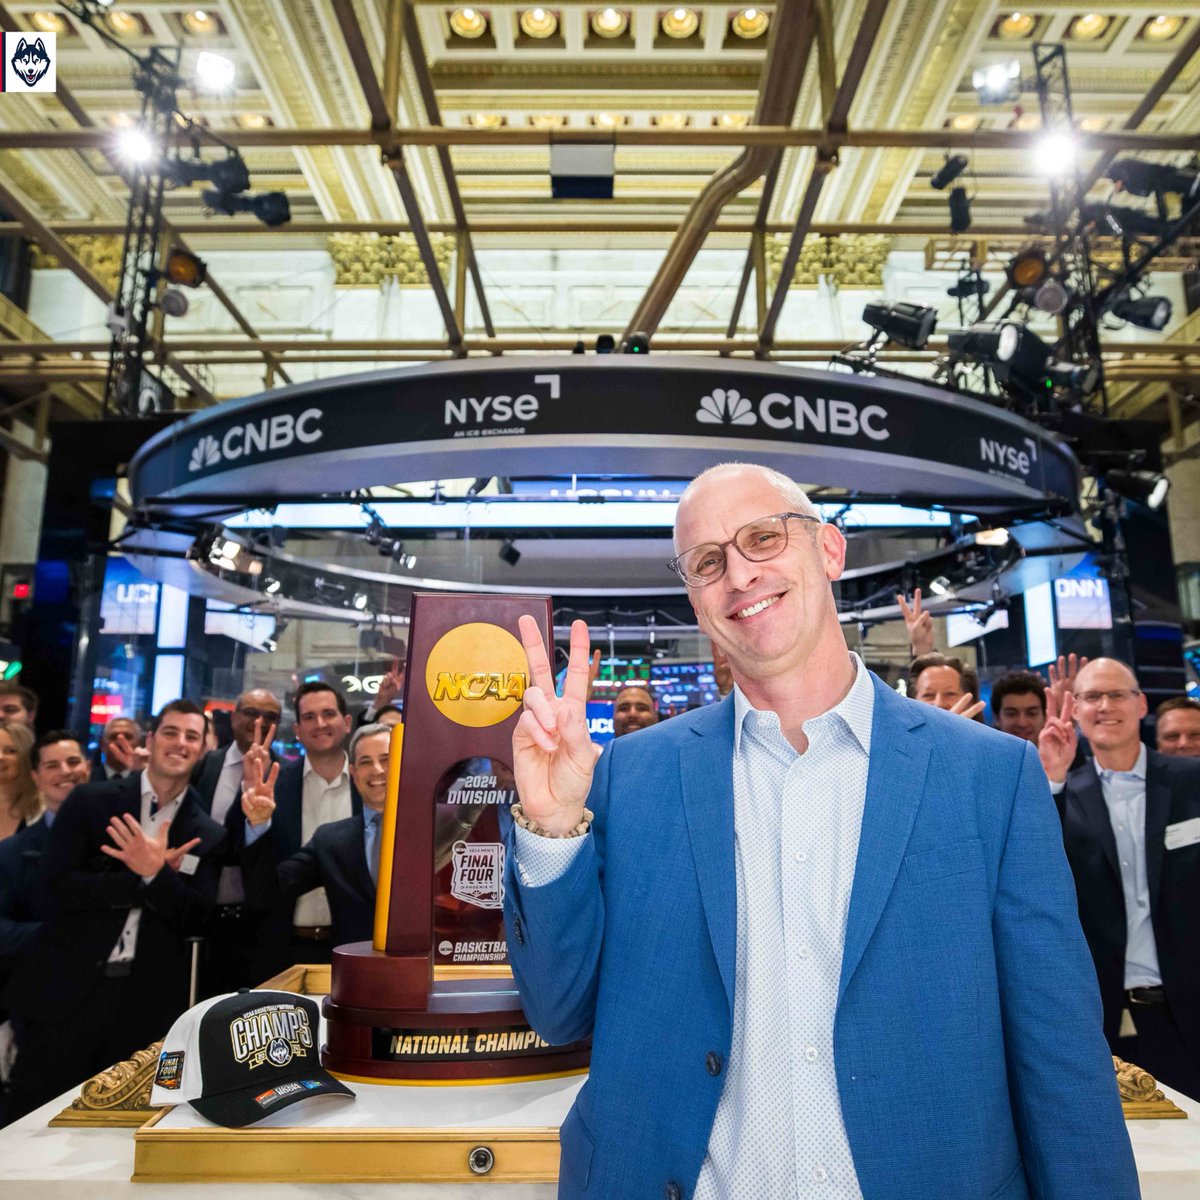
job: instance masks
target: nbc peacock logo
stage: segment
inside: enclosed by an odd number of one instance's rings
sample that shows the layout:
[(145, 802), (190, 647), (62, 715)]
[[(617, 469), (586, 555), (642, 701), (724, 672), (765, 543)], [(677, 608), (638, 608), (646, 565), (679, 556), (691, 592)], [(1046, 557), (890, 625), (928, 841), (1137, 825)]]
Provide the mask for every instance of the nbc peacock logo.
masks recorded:
[(189, 471), (194, 472), (206, 467), (213, 466), (221, 460), (220, 446), (216, 438), (211, 435), (205, 435), (199, 439), (191, 454), (189, 461)]
[(751, 402), (734, 389), (713, 388), (711, 394), (703, 395), (695, 417), (700, 423), (713, 424), (752, 425), (757, 424), (757, 417), (752, 408)]

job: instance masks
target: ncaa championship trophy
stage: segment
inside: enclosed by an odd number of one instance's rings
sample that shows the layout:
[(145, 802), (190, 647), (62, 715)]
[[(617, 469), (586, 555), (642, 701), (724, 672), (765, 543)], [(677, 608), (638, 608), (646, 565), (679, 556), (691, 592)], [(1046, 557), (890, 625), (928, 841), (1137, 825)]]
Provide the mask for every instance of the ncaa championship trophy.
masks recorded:
[(331, 993), (324, 1003), (328, 1041), (322, 1048), (322, 1065), (339, 1075), (370, 1082), (403, 1081), (492, 1082), (537, 1078), (587, 1069), (590, 1041), (558, 1047), (547, 1044), (528, 1026), (507, 962), (503, 917), (505, 841), (513, 820), (508, 809), (518, 800), (512, 769), (512, 732), (520, 714), (529, 666), (516, 631), (519, 614), (531, 613), (552, 646), (552, 608), (548, 597), (418, 594), (413, 597), (404, 700), (404, 725), (393, 730), (387, 803), (384, 814), (373, 941), (340, 946), (333, 950)]

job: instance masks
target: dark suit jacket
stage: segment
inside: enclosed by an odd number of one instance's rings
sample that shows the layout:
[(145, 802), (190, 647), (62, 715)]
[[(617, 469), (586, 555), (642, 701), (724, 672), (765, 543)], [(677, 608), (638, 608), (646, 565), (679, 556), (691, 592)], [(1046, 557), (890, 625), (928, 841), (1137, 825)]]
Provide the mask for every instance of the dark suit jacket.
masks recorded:
[[(1166, 851), (1164, 841), (1166, 826), (1200, 816), (1200, 760), (1169, 757), (1148, 749), (1147, 763), (1145, 848), (1152, 919), (1161, 974), (1169, 1006), (1194, 1054), (1200, 1057), (1200, 891), (1200, 843)], [(1115, 839), (1096, 768), (1091, 761), (1069, 774), (1063, 791), (1056, 797), (1063, 826), (1066, 851), (1074, 875), (1081, 922), (1097, 970), (1104, 1010), (1104, 1028), (1111, 1045), (1115, 1045), (1124, 998), (1124, 967), (1126, 947), (1126, 913)]]
[(42, 818), (0, 843), (0, 979), (6, 978), (15, 958), (25, 951), (39, 928), (40, 916), (35, 907), (35, 884), (40, 862), (50, 838), (50, 828)]
[[(332, 919), (332, 940), (334, 945), (372, 939), (376, 891), (365, 856), (363, 817), (358, 813), (350, 818), (320, 826), (310, 841), (297, 852), (277, 864), (274, 888), (267, 894), (254, 897), (258, 903), (291, 903), (299, 896), (317, 887), (326, 888)], [(262, 840), (273, 840), (275, 829), (273, 820), (271, 830)]]
[[(297, 853), (303, 845), (302, 830), (302, 804), (305, 760), (302, 756), (299, 760), (282, 765), (275, 789), (276, 810), (272, 819), (270, 842), (277, 862), (281, 862)], [(352, 781), (350, 787), (352, 814), (356, 818), (362, 815), (362, 799)], [(240, 838), (244, 820), (239, 810), (240, 823), (235, 822)]]
[(46, 920), (4, 994), (9, 1009), (29, 1020), (52, 1021), (66, 1018), (87, 1001), (104, 974), (105, 966), (131, 908), (142, 908), (135, 963), (153, 965), (156, 983), (161, 985), (164, 1009), (179, 1013), (185, 1003), (188, 975), (187, 937), (203, 935), (212, 913), (226, 831), (204, 814), (192, 789), (185, 793), (170, 828), (168, 843), (172, 848), (198, 836), (202, 841), (192, 852), (200, 861), (193, 875), (164, 868), (147, 884), (121, 863), (101, 853), (100, 847), (111, 843), (106, 831), (110, 819), (124, 813), (140, 814), (140, 774), (120, 781), (81, 785), (64, 802), (53, 824), (39, 872), (39, 903)]

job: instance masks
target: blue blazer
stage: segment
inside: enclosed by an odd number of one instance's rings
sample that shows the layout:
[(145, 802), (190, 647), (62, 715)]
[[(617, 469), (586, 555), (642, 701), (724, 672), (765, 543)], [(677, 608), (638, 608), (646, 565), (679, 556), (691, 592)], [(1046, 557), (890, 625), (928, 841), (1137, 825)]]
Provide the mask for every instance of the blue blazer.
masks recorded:
[[(1028, 743), (899, 696), (874, 676), (875, 708), (865, 808), (846, 931), (833, 1040), (845, 1128), (865, 1200), (1133, 1200), (1140, 1193), (1103, 1028), (1095, 972), (1082, 935), (1056, 811), (1037, 755)], [(589, 805), (596, 815), (591, 834), (565, 874), (545, 887), (521, 887), (509, 841), (505, 914), (513, 970), (532, 1026), (553, 1044), (594, 1037), (590, 1076), (562, 1127), (559, 1196), (627, 1200), (693, 1195), (725, 1077), (706, 1070), (706, 1055), (731, 1053), (736, 927), (732, 763), (734, 706), (731, 699), (612, 742), (598, 763)]]

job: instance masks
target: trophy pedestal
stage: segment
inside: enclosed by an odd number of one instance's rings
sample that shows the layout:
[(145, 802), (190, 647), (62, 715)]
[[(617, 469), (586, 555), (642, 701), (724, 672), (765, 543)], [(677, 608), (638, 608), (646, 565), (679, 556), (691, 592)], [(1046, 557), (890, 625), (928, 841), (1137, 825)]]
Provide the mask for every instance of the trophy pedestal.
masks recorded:
[[(321, 1064), (337, 1076), (369, 1082), (419, 1082), (490, 1083), (531, 1079), (587, 1071), (591, 1040), (555, 1047), (543, 1041), (528, 1025), (515, 984), (510, 977), (447, 979), (428, 983), (428, 959), (422, 960), (424, 988), (419, 1009), (387, 1004), (389, 997), (405, 995), (413, 974), (413, 963), (373, 951), (369, 943), (357, 943), (335, 949), (332, 993), (323, 1003), (327, 1041), (321, 1048)], [(369, 1004), (346, 1002), (351, 999), (369, 1000)]]

